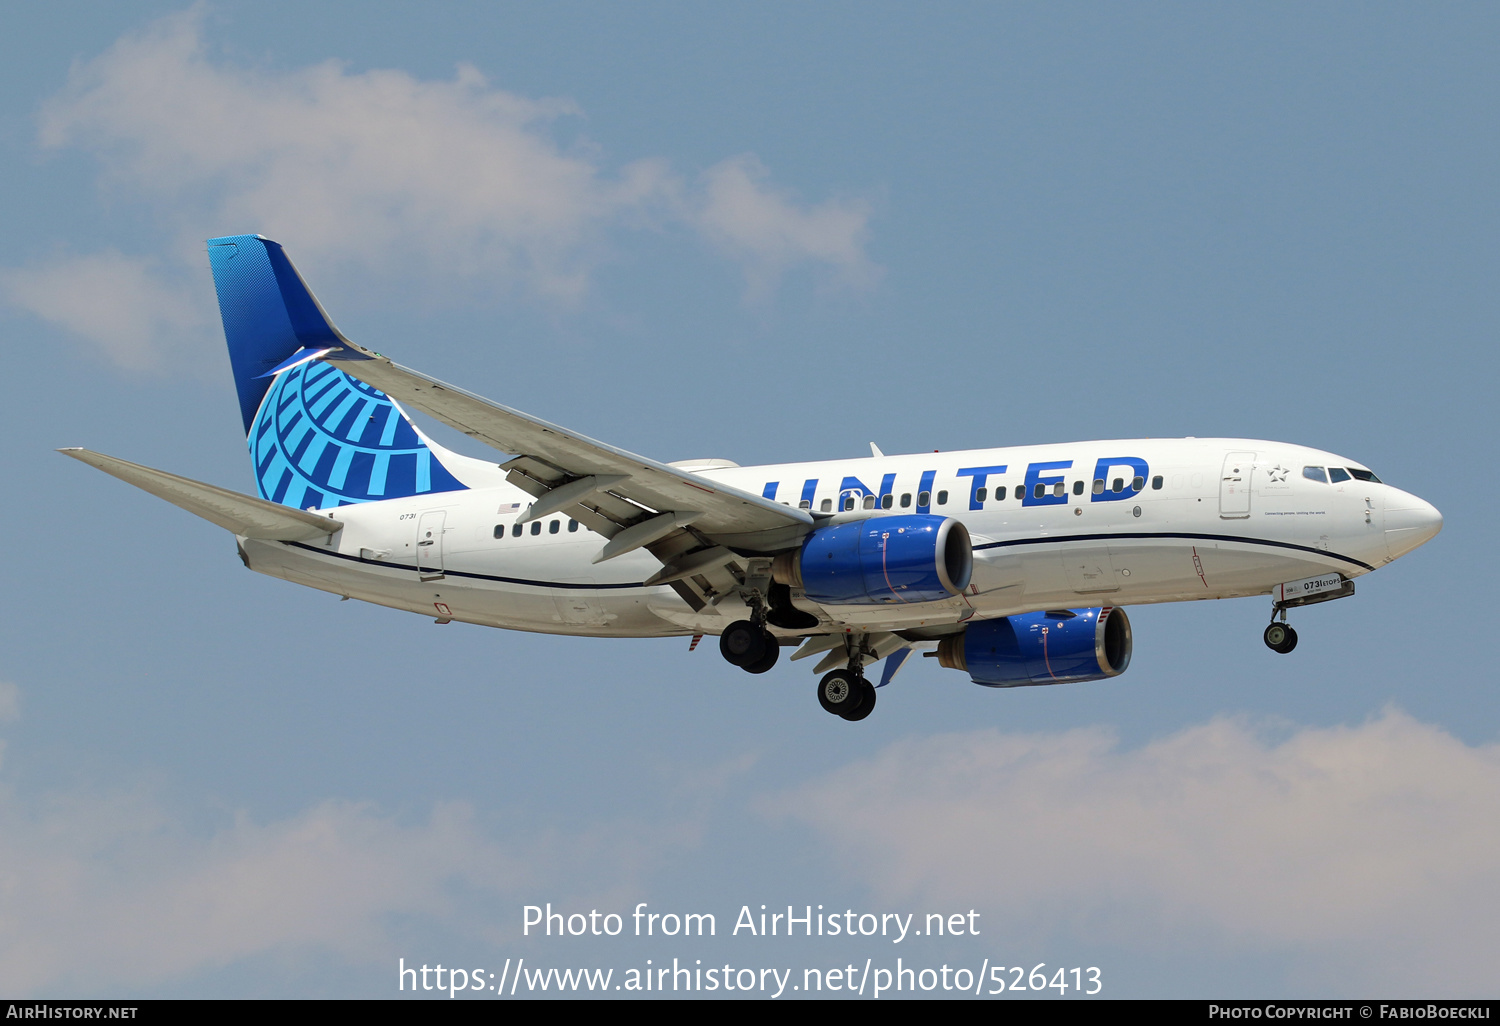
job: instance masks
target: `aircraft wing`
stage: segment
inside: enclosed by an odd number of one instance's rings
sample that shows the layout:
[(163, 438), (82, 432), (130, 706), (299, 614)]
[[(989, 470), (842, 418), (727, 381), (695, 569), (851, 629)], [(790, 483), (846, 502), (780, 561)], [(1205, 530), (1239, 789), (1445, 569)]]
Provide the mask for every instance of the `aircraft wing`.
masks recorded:
[(755, 552), (774, 552), (795, 546), (814, 527), (812, 514), (696, 475), (589, 438), (398, 365), (387, 358), (341, 338), (342, 346), (323, 351), (320, 358), (383, 392), (399, 403), (418, 409), (514, 458), (502, 464), (510, 482), (537, 497), (528, 519), (564, 512), (609, 539), (596, 562), (646, 545), (663, 561), (710, 543)]
[(58, 451), (127, 482), (238, 535), (264, 540), (303, 541), (330, 535), (343, 528), (342, 522), (325, 515), (317, 515), (81, 448), (65, 448)]

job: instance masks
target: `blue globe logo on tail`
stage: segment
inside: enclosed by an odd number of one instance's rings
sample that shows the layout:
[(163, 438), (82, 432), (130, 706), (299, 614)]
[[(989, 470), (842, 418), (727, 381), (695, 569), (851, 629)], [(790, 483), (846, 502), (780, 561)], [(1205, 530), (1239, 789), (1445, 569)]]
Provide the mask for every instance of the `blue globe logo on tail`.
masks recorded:
[(324, 363), (311, 360), (279, 374), (265, 396), (247, 437), (261, 497), (296, 508), (325, 508), (352, 503), (462, 489), (466, 487), (444, 468), (394, 403), (384, 393)]

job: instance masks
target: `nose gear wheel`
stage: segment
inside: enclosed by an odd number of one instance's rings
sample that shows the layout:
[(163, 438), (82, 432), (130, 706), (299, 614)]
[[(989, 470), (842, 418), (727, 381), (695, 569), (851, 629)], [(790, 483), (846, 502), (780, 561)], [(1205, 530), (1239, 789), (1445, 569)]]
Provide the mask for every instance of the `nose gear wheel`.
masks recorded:
[(1282, 622), (1273, 622), (1264, 630), (1263, 639), (1266, 645), (1274, 651), (1281, 654), (1288, 654), (1296, 647), (1298, 639), (1296, 631), (1289, 625)]

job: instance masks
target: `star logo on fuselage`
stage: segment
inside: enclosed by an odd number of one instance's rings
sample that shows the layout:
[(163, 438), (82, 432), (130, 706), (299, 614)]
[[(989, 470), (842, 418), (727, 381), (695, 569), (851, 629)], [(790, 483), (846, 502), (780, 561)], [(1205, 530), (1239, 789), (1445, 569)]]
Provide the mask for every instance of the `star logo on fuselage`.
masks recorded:
[(1279, 464), (1273, 468), (1269, 472), (1270, 481), (1274, 483), (1284, 483), (1290, 471)]

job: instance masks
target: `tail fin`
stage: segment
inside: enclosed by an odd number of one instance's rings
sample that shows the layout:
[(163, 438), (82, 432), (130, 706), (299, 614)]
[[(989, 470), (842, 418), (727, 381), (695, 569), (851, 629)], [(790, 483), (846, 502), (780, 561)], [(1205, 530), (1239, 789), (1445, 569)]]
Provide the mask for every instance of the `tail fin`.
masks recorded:
[(332, 350), (352, 352), (278, 244), (255, 234), (208, 240), (208, 251), (243, 418), (261, 497), (296, 508), (327, 508), (344, 504), (466, 488), (439, 460), (432, 447), (389, 396), (318, 360)]

